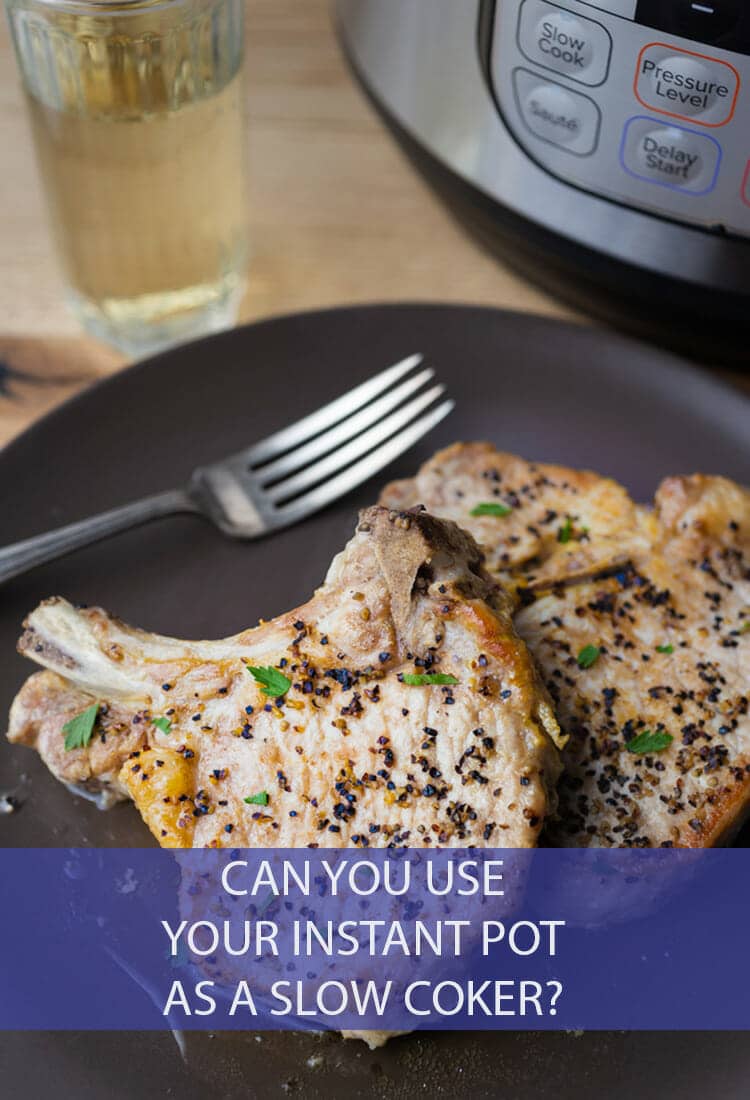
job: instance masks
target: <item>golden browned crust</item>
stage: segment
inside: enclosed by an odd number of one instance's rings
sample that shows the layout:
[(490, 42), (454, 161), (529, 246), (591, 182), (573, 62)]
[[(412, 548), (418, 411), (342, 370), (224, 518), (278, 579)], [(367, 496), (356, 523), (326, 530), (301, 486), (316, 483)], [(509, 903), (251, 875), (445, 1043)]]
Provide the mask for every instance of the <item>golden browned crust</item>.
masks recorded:
[[(488, 570), (512, 587), (521, 580), (526, 585), (540, 588), (554, 579), (573, 579), (587, 576), (626, 561), (640, 534), (637, 509), (625, 490), (613, 480), (597, 474), (549, 464), (531, 462), (497, 450), (489, 443), (457, 443), (437, 453), (420, 469), (414, 479), (390, 483), (381, 494), (380, 502), (394, 508), (423, 504), (430, 512), (451, 519), (471, 532), (485, 554)], [(499, 504), (510, 510), (501, 517), (471, 514), (481, 504)], [(563, 542), (560, 538), (567, 530), (570, 536)]]
[[(48, 601), (29, 616), (22, 646), (27, 654), (49, 668), (22, 687), (12, 712), (10, 738), (37, 747), (55, 773), (69, 780), (107, 784), (132, 799), (159, 842), (171, 846), (323, 846), (533, 845), (554, 803), (560, 764), (554, 741), (560, 735), (551, 704), (526, 648), (513, 628), (511, 599), (483, 568), (477, 543), (459, 527), (417, 511), (372, 508), (362, 514), (355, 536), (333, 563), (325, 584), (306, 606), (221, 642), (181, 642), (133, 630), (97, 609), (79, 610), (62, 601)], [(100, 707), (93, 738), (85, 748), (64, 750), (63, 724), (96, 701)], [(291, 686), (276, 696), (265, 694), (246, 666), (280, 670)], [(430, 677), (440, 672), (449, 682), (408, 684), (407, 676)]]
[(35, 748), (51, 771), (64, 782), (81, 786), (94, 794), (106, 785), (118, 792), (117, 778), (123, 759), (146, 742), (142, 723), (133, 721), (139, 712), (111, 703), (103, 710), (97, 734), (86, 748), (65, 749), (62, 728), (67, 721), (90, 706), (93, 700), (91, 695), (54, 672), (45, 670), (32, 675), (15, 698), (10, 713), (8, 738), (13, 742)]
[[(419, 503), (461, 521), (486, 550), (495, 574), (517, 592), (520, 602), (515, 625), (533, 652), (555, 704), (559, 722), (570, 739), (564, 751), (565, 773), (561, 781), (559, 818), (550, 824), (549, 835), (561, 844), (704, 847), (724, 840), (742, 823), (750, 797), (750, 718), (747, 711), (750, 667), (750, 493), (727, 479), (702, 475), (667, 478), (658, 489), (653, 511), (634, 505), (622, 488), (597, 475), (525, 462), (479, 443), (455, 446), (435, 456), (413, 479), (385, 489), (384, 502)], [(671, 739), (663, 750), (637, 754), (627, 746), (647, 729)], [(495, 498), (512, 510), (504, 517), (472, 517), (474, 504)], [(586, 646), (596, 647), (593, 666), (580, 668), (578, 657)], [(545, 525), (543, 510), (555, 516)], [(571, 522), (561, 529), (560, 516)]]

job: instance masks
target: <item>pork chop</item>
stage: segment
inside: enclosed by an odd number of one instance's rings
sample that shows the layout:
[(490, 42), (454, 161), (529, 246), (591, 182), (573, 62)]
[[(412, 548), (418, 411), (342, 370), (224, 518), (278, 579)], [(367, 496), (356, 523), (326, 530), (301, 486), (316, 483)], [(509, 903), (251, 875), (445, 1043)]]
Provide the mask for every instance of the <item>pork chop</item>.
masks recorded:
[(419, 504), (464, 526), (484, 548), (492, 573), (517, 594), (516, 627), (533, 652), (556, 706), (558, 719), (569, 740), (564, 751), (558, 815), (546, 832), (555, 843), (570, 846), (704, 847), (727, 841), (743, 821), (750, 803), (750, 492), (725, 478), (700, 476), (668, 478), (661, 484), (652, 510), (637, 506), (616, 482), (592, 473), (528, 462), (481, 443), (455, 445), (430, 459), (413, 480), (394, 483), (383, 492), (382, 503), (399, 509)]
[(536, 667), (512, 626), (512, 600), (484, 570), (475, 541), (456, 526), (421, 513), (374, 508), (363, 513), (353, 539), (332, 564), (324, 584), (305, 606), (223, 641), (186, 642), (133, 630), (99, 609), (76, 609), (62, 599), (47, 600), (28, 617), (19, 650), (46, 668), (26, 681), (11, 708), (9, 739), (36, 748), (57, 778), (78, 788), (132, 799), (159, 843), (164, 847), (243, 846), (533, 846), (554, 803), (559, 769), (559, 729)]

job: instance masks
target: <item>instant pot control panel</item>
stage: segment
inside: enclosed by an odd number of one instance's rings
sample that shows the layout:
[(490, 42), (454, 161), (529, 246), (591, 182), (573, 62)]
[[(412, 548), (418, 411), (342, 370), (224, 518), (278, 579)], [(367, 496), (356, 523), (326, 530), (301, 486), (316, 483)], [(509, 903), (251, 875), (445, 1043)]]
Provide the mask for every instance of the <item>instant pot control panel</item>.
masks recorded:
[(568, 183), (626, 205), (731, 234), (750, 237), (750, 0), (603, 0), (597, 3), (569, 0), (496, 0), (482, 47), (495, 99), (505, 123), (524, 150), (539, 166)]

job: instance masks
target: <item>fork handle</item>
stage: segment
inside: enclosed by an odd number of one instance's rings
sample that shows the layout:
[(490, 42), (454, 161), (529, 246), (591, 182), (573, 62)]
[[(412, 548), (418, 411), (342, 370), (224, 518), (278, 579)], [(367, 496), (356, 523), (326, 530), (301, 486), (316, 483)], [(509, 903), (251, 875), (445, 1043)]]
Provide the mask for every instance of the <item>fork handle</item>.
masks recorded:
[(188, 512), (198, 513), (200, 509), (185, 490), (174, 490), (151, 496), (88, 518), (41, 535), (29, 538), (0, 549), (0, 584), (37, 566), (63, 556), (72, 551), (157, 518), (173, 514)]

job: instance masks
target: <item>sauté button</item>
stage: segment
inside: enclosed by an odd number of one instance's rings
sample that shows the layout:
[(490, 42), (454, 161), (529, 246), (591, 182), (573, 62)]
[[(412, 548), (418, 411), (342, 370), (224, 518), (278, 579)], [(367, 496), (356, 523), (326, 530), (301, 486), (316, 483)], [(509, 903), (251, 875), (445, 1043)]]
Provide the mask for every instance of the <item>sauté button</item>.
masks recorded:
[(566, 9), (542, 0), (524, 0), (520, 10), (518, 33), (519, 48), (531, 62), (567, 76), (574, 80), (592, 86), (602, 84), (607, 76), (612, 45), (610, 35), (603, 25), (593, 20), (572, 13)]
[(724, 125), (732, 117), (739, 88), (740, 79), (737, 70), (730, 64), (662, 43), (653, 43), (643, 48), (639, 56), (635, 81), (635, 95), (645, 107), (676, 117), (693, 120), (701, 125), (714, 127)]
[(632, 176), (676, 190), (696, 195), (705, 194), (714, 188), (721, 159), (721, 148), (715, 138), (678, 126), (663, 125), (655, 119), (635, 117), (626, 124), (621, 145), (621, 162), (626, 171)]
[(514, 85), (519, 112), (527, 128), (539, 138), (580, 156), (585, 156), (593, 153), (598, 141), (601, 118), (599, 108), (590, 98), (524, 69), (516, 69), (513, 74)]

